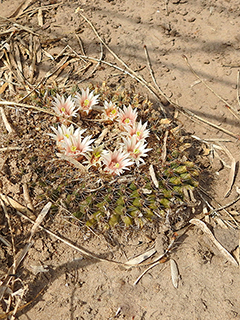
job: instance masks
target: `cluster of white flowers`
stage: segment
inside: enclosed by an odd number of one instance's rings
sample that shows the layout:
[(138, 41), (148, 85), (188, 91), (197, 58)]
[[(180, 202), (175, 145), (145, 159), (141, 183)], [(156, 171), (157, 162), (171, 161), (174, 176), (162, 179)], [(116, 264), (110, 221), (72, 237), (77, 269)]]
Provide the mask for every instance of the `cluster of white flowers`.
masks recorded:
[(117, 122), (121, 135), (122, 143), (114, 151), (108, 150), (104, 150), (104, 145), (93, 147), (94, 140), (91, 135), (83, 136), (86, 130), (78, 128), (75, 130), (73, 125), (68, 126), (64, 124), (64, 121), (70, 120), (79, 113), (88, 115), (92, 110), (93, 106), (98, 104), (98, 99), (99, 95), (95, 95), (87, 89), (82, 91), (81, 94), (77, 93), (73, 99), (70, 95), (66, 100), (63, 96), (57, 95), (53, 103), (53, 108), (56, 114), (63, 123), (56, 128), (51, 127), (54, 133), (49, 134), (56, 142), (58, 149), (66, 155), (74, 158), (79, 161), (85, 158), (89, 166), (95, 166), (103, 169), (108, 173), (115, 175), (119, 175), (125, 170), (129, 170), (129, 166), (133, 165), (134, 163), (138, 166), (145, 161), (142, 158), (147, 156), (147, 152), (151, 150), (147, 146), (146, 139), (149, 135), (149, 131), (147, 128), (147, 122), (143, 124), (141, 120), (137, 123), (137, 110), (133, 110), (131, 105), (125, 106), (121, 109), (115, 105), (115, 103), (104, 101), (103, 117), (106, 121)]

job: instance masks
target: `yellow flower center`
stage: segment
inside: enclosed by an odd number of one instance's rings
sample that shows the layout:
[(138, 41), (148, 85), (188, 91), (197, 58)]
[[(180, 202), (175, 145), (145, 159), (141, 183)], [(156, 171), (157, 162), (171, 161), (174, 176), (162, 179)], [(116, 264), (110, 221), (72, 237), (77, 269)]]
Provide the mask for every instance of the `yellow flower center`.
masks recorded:
[(138, 137), (142, 134), (141, 133), (140, 131), (137, 131), (136, 134)]
[(133, 153), (136, 154), (138, 154), (140, 152), (139, 149), (134, 149)]
[(113, 109), (111, 112), (111, 114), (114, 114), (112, 115), (116, 114), (117, 110), (116, 112), (116, 109)]
[(128, 119), (127, 117), (124, 121), (125, 123), (129, 123), (130, 121), (129, 117)]
[(66, 110), (63, 106), (61, 109), (62, 114), (63, 112), (64, 114)]
[(71, 151), (74, 152), (78, 149), (77, 148), (76, 146), (71, 146)]
[(89, 103), (89, 100), (87, 99), (85, 100), (84, 101), (83, 106), (86, 107), (88, 107)]
[(65, 135), (68, 139), (70, 136), (69, 134), (65, 134)]
[(115, 168), (119, 168), (120, 167), (119, 163), (116, 163), (115, 166)]
[(97, 158), (99, 158), (101, 154), (100, 153), (96, 153), (95, 156)]

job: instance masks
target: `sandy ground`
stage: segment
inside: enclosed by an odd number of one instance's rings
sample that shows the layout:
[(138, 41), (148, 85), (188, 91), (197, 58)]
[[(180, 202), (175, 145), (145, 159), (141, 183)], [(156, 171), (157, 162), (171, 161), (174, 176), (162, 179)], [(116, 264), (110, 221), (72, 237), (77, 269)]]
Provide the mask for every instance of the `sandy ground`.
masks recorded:
[[(86, 55), (98, 58), (102, 54), (99, 40), (90, 27), (76, 11), (77, 7), (89, 19), (112, 50), (129, 66), (140, 73), (147, 81), (152, 82), (144, 50), (144, 44), (147, 48), (158, 85), (167, 96), (196, 115), (220, 127), (216, 129), (202, 122), (179, 113), (178, 117), (187, 131), (202, 139), (216, 139), (216, 143), (222, 143), (237, 161), (240, 155), (239, 140), (221, 131), (220, 128), (231, 131), (233, 135), (239, 135), (239, 119), (230, 112), (226, 102), (239, 111), (240, 106), (237, 100), (237, 76), (240, 65), (240, 9), (238, 0), (204, 0), (134, 1), (128, 0), (76, 1), (70, 0), (65, 2), (55, 1), (38, 1), (38, 6), (57, 5), (43, 12), (43, 28), (39, 27), (36, 13), (28, 16), (24, 21), (46, 40), (57, 40), (51, 45), (46, 44), (44, 49), (54, 57), (68, 44), (78, 52), (81, 52), (78, 41), (74, 33), (79, 32)], [(40, 233), (24, 262), (21, 271), (22, 279), (31, 277), (31, 291), (33, 302), (18, 315), (18, 319), (23, 320), (71, 319), (80, 320), (133, 319), (137, 320), (164, 319), (240, 319), (240, 301), (239, 292), (240, 282), (239, 269), (226, 260), (205, 234), (193, 226), (179, 241), (171, 256), (178, 264), (180, 280), (178, 289), (172, 286), (169, 261), (158, 265), (147, 273), (136, 286), (132, 285), (145, 268), (134, 268), (127, 270), (108, 262), (97, 262), (83, 257), (77, 252), (49, 236)], [(104, 254), (112, 258), (126, 260), (132, 256), (125, 256), (125, 252), (130, 252), (134, 256), (136, 247), (144, 252), (150, 241), (143, 234), (128, 241), (129, 251), (124, 247), (115, 247), (106, 242), (103, 237), (91, 237), (81, 234), (76, 226), (55, 221), (55, 231), (98, 254)], [(210, 194), (222, 206), (237, 198), (236, 186), (239, 186), (239, 172), (236, 176), (235, 183), (229, 198), (224, 197), (229, 185), (230, 168), (232, 159), (224, 153), (219, 152), (227, 166), (218, 159), (214, 159), (212, 166), (213, 177)], [(149, 97), (158, 106), (160, 102), (135, 80), (114, 69), (109, 69), (102, 65), (90, 81), (97, 84), (106, 81), (134, 87), (136, 91)], [(239, 239), (238, 230), (225, 227), (221, 222), (228, 219), (219, 211), (222, 220), (210, 218), (209, 222), (222, 245), (231, 252), (238, 246)], [(3, 0), (0, 6), (2, 16), (9, 17), (20, 3), (16, 0), (9, 1)], [(194, 70), (222, 99), (211, 92), (191, 71), (182, 55), (185, 55)], [(31, 266), (44, 265), (47, 271), (33, 275)], [(239, 216), (239, 202), (229, 208), (230, 213)], [(104, 49), (104, 61), (118, 62)], [(47, 62), (39, 72), (39, 77), (48, 71), (49, 66)], [(166, 105), (166, 111), (170, 107), (163, 98), (162, 103)], [(2, 148), (5, 140), (1, 138)]]

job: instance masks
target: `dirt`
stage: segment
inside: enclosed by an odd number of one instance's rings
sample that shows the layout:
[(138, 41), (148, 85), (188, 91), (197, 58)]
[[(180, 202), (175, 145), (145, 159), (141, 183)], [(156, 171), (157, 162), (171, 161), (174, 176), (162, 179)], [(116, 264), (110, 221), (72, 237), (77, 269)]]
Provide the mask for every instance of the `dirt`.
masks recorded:
[[(189, 116), (178, 109), (175, 116), (187, 132), (203, 140), (214, 139), (205, 146), (206, 165), (211, 173), (211, 178), (206, 179), (204, 187), (208, 195), (201, 193), (214, 208), (228, 204), (238, 197), (239, 175), (237, 163), (236, 177), (229, 197), (225, 196), (230, 184), (233, 157), (237, 162), (240, 156), (239, 141), (239, 112), (240, 108), (237, 76), (240, 68), (240, 9), (238, 1), (182, 0), (156, 1), (105, 0), (99, 1), (39, 1), (30, 5), (26, 10), (43, 7), (43, 27), (39, 26), (38, 11), (22, 15), (16, 18), (19, 1), (4, 1), (0, 4), (1, 16), (10, 17), (20, 24), (30, 28), (39, 35), (42, 50), (48, 53), (37, 67), (33, 79), (34, 84), (38, 83), (54, 65), (49, 55), (55, 57), (68, 45), (78, 53), (82, 53), (80, 42), (86, 55), (98, 59), (102, 51), (99, 40), (88, 23), (81, 17), (80, 12), (86, 16), (113, 52), (148, 82), (153, 83), (144, 49), (146, 45), (157, 84), (167, 97), (206, 122)], [(135, 286), (134, 282), (147, 267), (135, 267), (128, 269), (107, 261), (99, 261), (85, 257), (65, 244), (42, 231), (36, 234), (33, 245), (18, 271), (16, 278), (28, 287), (22, 303), (32, 302), (17, 313), (17, 319), (65, 319), (85, 320), (96, 319), (133, 319), (137, 320), (164, 319), (240, 319), (240, 302), (239, 293), (240, 279), (238, 267), (231, 264), (211, 242), (206, 234), (192, 226), (175, 244), (169, 256), (177, 262), (180, 276), (178, 289), (174, 287), (171, 280), (170, 261), (162, 262), (147, 272)], [(42, 133), (47, 132), (54, 121), (49, 114), (4, 107), (9, 121), (14, 129), (14, 133), (8, 133), (1, 119), (0, 148), (19, 145), (24, 151), (1, 152), (0, 160), (2, 185), (2, 191), (23, 205), (27, 204), (23, 198), (22, 183), (35, 183), (37, 179), (32, 168), (36, 154), (43, 161), (49, 161), (51, 154), (46, 148), (53, 148), (53, 142), (42, 138)], [(112, 242), (101, 234), (95, 235), (69, 220), (61, 212), (57, 215), (51, 214), (44, 225), (53, 231), (94, 253), (107, 259), (124, 262), (136, 255), (145, 252), (154, 244), (160, 254), (163, 247), (161, 234), (153, 240), (140, 231), (132, 237), (121, 235), (121, 242), (113, 232)], [(69, 65), (58, 75), (45, 80), (41, 88), (67, 90), (77, 83), (79, 87), (106, 82), (113, 87), (127, 87), (150, 99), (157, 110), (163, 105), (167, 116), (173, 115), (174, 109), (166, 98), (154, 96), (140, 83), (122, 72), (103, 63), (94, 71), (96, 63), (81, 71), (85, 63), (79, 61), (73, 66)], [(239, 245), (238, 223), (234, 224), (233, 219), (226, 212), (220, 211), (215, 215), (204, 217), (205, 221), (221, 244), (232, 253)], [(12, 228), (15, 232), (15, 241), (18, 249), (22, 248), (29, 234), (30, 226), (18, 217), (11, 211)], [(1, 100), (18, 101), (26, 94), (25, 89), (20, 86), (13, 95), (8, 89), (1, 91)], [(6, 271), (12, 262), (12, 252), (1, 243), (2, 274)], [(42, 201), (43, 192), (40, 187), (31, 195), (35, 210), (39, 211), (46, 202)], [(1, 211), (1, 234), (11, 242), (7, 221)], [(108, 50), (104, 49), (104, 60), (126, 69)], [(228, 207), (228, 212), (239, 222), (239, 202)], [(200, 81), (196, 74), (213, 89), (215, 94)], [(38, 102), (33, 99), (23, 101), (29, 104)], [(187, 57), (195, 73), (191, 69), (183, 56)], [(5, 71), (1, 60), (1, 77)], [(206, 121), (213, 123), (220, 128), (209, 125)], [(6, 40), (5, 35), (1, 35), (1, 41)], [(220, 129), (231, 131), (228, 135)], [(228, 150), (216, 149), (216, 145)], [(233, 106), (233, 113), (227, 105)]]

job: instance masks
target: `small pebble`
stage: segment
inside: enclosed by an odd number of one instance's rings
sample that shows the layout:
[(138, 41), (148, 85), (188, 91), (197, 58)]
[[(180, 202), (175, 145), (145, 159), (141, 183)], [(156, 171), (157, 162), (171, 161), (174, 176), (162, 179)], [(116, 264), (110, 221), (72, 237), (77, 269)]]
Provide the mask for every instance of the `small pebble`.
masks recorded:
[(139, 23), (141, 23), (141, 17), (139, 16), (135, 18), (134, 21), (134, 22), (138, 24)]
[(193, 17), (191, 18), (190, 19), (189, 17), (188, 22), (193, 22), (197, 19)]

